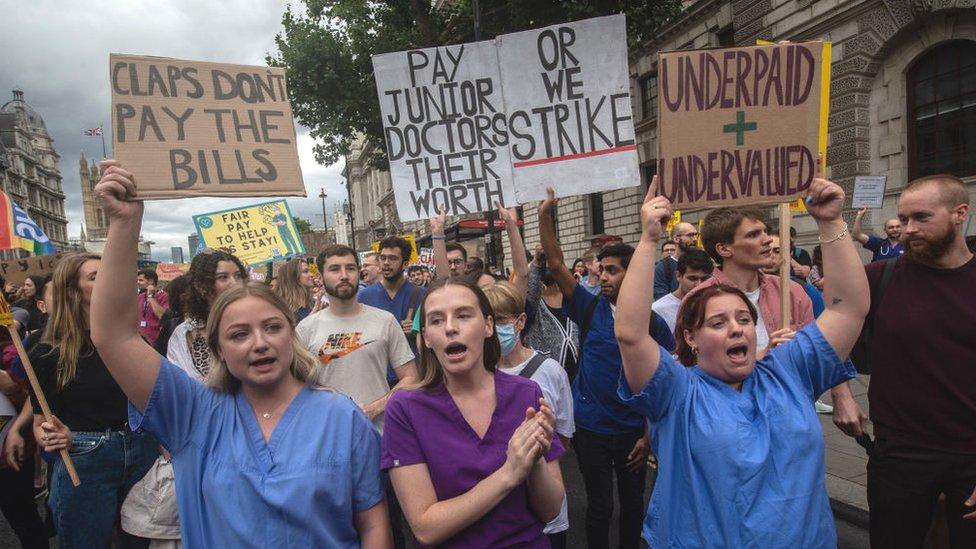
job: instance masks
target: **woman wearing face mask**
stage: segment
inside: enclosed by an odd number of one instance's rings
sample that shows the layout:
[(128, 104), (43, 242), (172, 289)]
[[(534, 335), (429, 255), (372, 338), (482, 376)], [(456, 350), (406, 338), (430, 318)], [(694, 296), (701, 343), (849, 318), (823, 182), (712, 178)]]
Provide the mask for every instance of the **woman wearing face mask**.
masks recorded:
[(845, 194), (839, 186), (822, 178), (819, 171), (809, 187), (807, 210), (817, 223), (824, 261), (832, 275), (825, 283), (826, 309), (816, 321), (771, 343), (772, 349), (760, 360), (756, 360), (756, 311), (746, 296), (736, 287), (718, 284), (689, 295), (681, 305), (676, 324), (677, 352), (683, 367), (655, 343), (644, 328), (650, 319), (655, 259), (663, 225), (672, 214), (669, 200), (656, 195), (656, 175), (641, 210), (642, 234), (619, 294), (615, 331), (624, 365), (619, 396), (650, 420), (653, 452), (659, 457), (659, 470), (642, 534), (651, 547), (835, 547), (837, 536), (825, 486), (824, 438), (812, 403), (829, 388), (855, 376), (854, 370), (845, 360), (857, 338), (869, 306), (869, 288), (862, 263), (841, 215)]
[[(530, 379), (540, 386), (544, 397), (551, 405), (556, 418), (555, 429), (564, 447), (568, 446), (575, 429), (571, 388), (566, 372), (559, 363), (522, 344), (522, 332), (526, 322), (525, 302), (511, 283), (500, 281), (483, 289), (495, 314), (495, 326), (501, 348), (501, 357), (497, 366), (501, 372)], [(567, 501), (564, 497), (559, 515), (547, 524), (544, 530), (553, 549), (560, 549), (566, 547), (566, 532), (569, 528)]]
[(130, 401), (129, 416), (137, 428), (154, 434), (173, 456), (182, 539), (187, 547), (285, 547), (386, 548), (391, 540), (379, 469), (379, 439), (371, 423), (350, 399), (331, 391), (314, 389), (307, 384), (317, 360), (294, 337), (294, 318), (286, 305), (263, 284), (235, 284), (215, 298), (204, 333), (214, 365), (206, 386), (158, 354), (138, 336), (135, 295), (115, 290), (133, 278), (143, 209), (131, 175), (113, 161), (104, 161), (102, 177), (95, 190), (110, 221), (103, 266), (94, 295), (92, 337), (110, 371)]
[(557, 460), (565, 450), (554, 434), (555, 415), (536, 383), (496, 371), (501, 349), (494, 328), (493, 312), (483, 292), (469, 282), (447, 278), (434, 284), (422, 302), (421, 360), (424, 376), (416, 388), (393, 392), (386, 409), (381, 466), (388, 471), (394, 488), (416, 540), (424, 546), (469, 548), (520, 547), (550, 547), (543, 530), (545, 524), (557, 516), (565, 493)]

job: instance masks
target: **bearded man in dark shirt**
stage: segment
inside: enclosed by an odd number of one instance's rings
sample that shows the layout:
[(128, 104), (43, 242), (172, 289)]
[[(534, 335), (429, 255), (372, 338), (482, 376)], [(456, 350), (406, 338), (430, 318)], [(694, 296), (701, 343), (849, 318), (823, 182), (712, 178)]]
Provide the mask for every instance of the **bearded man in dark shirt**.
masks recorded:
[[(911, 182), (898, 199), (898, 216), (903, 228), (901, 239), (906, 253), (896, 259), (889, 283), (877, 303), (872, 304), (873, 331), (870, 342), (873, 372), (869, 393), (870, 413), (876, 438), (868, 463), (868, 498), (871, 514), (870, 533), (872, 547), (922, 547), (940, 493), (945, 495), (951, 547), (976, 547), (976, 293), (976, 259), (966, 246), (963, 229), (969, 214), (969, 197), (963, 181), (952, 175), (932, 175)], [(879, 286), (887, 261), (869, 264), (866, 268), (873, 289)]]

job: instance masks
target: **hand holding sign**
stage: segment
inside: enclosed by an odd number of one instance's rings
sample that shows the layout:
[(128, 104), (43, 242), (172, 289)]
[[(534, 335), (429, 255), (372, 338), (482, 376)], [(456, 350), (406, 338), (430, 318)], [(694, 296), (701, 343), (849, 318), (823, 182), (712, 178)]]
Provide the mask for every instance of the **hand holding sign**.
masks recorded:
[(133, 175), (122, 167), (120, 163), (114, 160), (106, 160), (101, 163), (102, 176), (95, 188), (95, 195), (99, 198), (103, 211), (110, 220), (138, 220), (142, 218), (144, 206), (141, 201), (135, 200), (136, 194), (136, 188)]
[(666, 224), (673, 214), (671, 202), (666, 197), (657, 195), (659, 183), (658, 176), (655, 175), (652, 180), (644, 199), (641, 209), (641, 217), (642, 239), (646, 239), (657, 243), (663, 235)]
[(806, 206), (809, 213), (813, 218), (819, 221), (833, 221), (841, 218), (841, 212), (843, 208), (845, 193), (841, 187), (823, 177), (823, 161), (822, 156), (817, 160), (814, 178), (807, 192)]

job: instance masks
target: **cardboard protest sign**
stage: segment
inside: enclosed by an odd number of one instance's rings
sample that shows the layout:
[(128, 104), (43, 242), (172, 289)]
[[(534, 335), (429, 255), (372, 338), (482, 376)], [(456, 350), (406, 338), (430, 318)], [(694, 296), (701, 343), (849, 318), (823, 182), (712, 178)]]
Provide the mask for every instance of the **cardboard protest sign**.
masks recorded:
[(879, 209), (883, 207), (883, 200), (886, 184), (886, 176), (856, 176), (854, 182), (854, 189), (852, 201), (852, 208), (859, 209), (864, 208), (875, 209)]
[(803, 194), (812, 182), (819, 152), (825, 151), (829, 87), (830, 44), (821, 42), (762, 45), (728, 49), (688, 50), (660, 53), (658, 59), (658, 170), (661, 192), (678, 207), (712, 207), (743, 204), (762, 204), (790, 202)]
[(558, 197), (638, 185), (638, 167), (630, 102), (624, 16), (617, 15), (552, 26), (503, 36), (495, 40), (375, 55), (373, 61), (394, 193), (401, 221), (430, 218), (443, 206), (452, 215), (492, 210), (496, 201), (508, 205), (544, 197), (546, 185), (553, 185)]
[(553, 186), (557, 198), (634, 186), (641, 183), (632, 114), (625, 19), (622, 15), (595, 18), (500, 36), (497, 40), (504, 101), (508, 122), (516, 198), (520, 203), (545, 199), (547, 186)]
[[(410, 256), (407, 263), (415, 263), (418, 259), (418, 249), (416, 243), (416, 239), (414, 233), (406, 233), (408, 234), (398, 235), (409, 243), (411, 249)], [(374, 241), (371, 245), (372, 251), (378, 253), (380, 252), (379, 246), (381, 241)]]
[(434, 256), (432, 248), (420, 248), (417, 261), (418, 264), (426, 266), (434, 266)]
[(190, 264), (186, 263), (159, 263), (156, 267), (156, 273), (160, 282), (169, 282), (184, 274), (189, 270)]
[(33, 256), (25, 258), (0, 261), (0, 275), (9, 283), (22, 284), (28, 277), (33, 275), (44, 276), (52, 273), (57, 260), (61, 254), (53, 254), (42, 256)]
[(513, 204), (515, 200), (496, 47), (493, 41), (480, 42), (375, 55), (373, 60), (393, 188), (400, 220), (405, 221), (429, 218), (445, 207), (449, 215), (490, 210), (496, 201)]
[(112, 54), (110, 58), (110, 81), (112, 89), (112, 119), (114, 155), (136, 178), (139, 198), (172, 198), (198, 196), (306, 196), (297, 153), (296, 136), (283, 68), (210, 63), (166, 58)]
[(305, 250), (286, 201), (282, 200), (197, 215), (193, 218), (200, 240), (206, 247), (226, 250), (234, 254), (246, 265), (256, 265), (304, 254)]

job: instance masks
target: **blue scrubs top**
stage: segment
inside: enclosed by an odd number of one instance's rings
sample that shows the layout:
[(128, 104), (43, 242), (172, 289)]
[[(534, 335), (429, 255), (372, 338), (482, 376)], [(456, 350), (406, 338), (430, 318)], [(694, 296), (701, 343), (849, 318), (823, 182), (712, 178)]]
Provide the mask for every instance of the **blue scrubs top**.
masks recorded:
[(384, 497), (379, 468), (380, 442), (378, 433), (366, 417), (348, 397), (331, 391), (303, 388), (283, 414), (266, 445), (252, 409), (241, 391), (233, 395), (216, 391), (188, 377), (180, 368), (162, 357), (160, 372), (144, 414), (129, 404), (130, 425), (154, 435), (172, 453), (182, 540), (186, 547), (360, 547), (359, 536), (354, 524), (354, 514), (377, 505)]
[(651, 424), (651, 444), (660, 464), (642, 533), (651, 547), (722, 547), (805, 548), (836, 547), (837, 536), (825, 486), (824, 444), (822, 430), (814, 409), (814, 400), (829, 388), (856, 376), (849, 362), (841, 361), (814, 322), (797, 332), (795, 339), (774, 349), (756, 365), (739, 392), (696, 367), (685, 368), (663, 350), (656, 374), (640, 393), (632, 395), (622, 375), (618, 391), (622, 399), (646, 416)]

